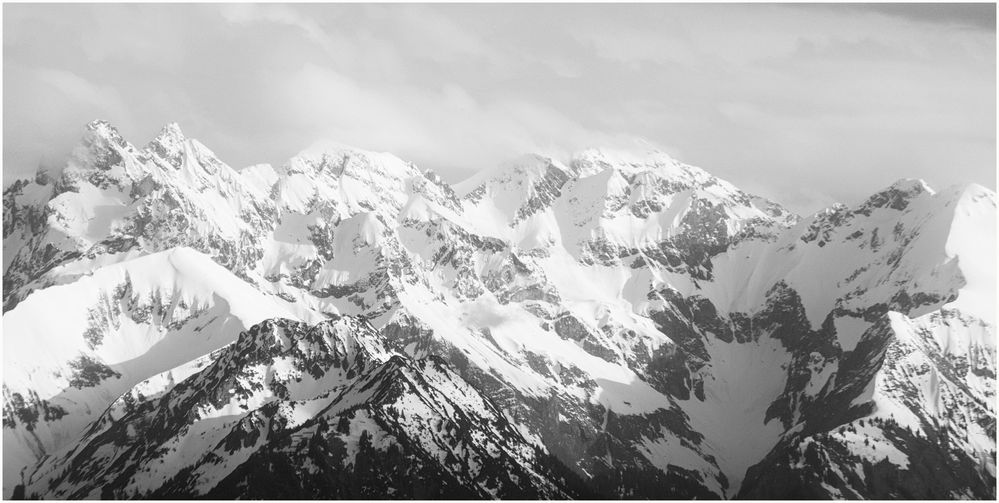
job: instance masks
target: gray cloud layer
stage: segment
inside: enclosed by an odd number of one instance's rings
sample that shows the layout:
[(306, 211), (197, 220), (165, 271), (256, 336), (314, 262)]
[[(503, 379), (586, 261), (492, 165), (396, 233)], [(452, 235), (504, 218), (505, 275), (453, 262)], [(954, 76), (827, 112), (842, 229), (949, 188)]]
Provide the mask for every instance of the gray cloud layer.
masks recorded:
[(742, 187), (782, 201), (800, 212), (811, 212), (834, 201), (853, 202), (901, 177), (921, 177), (936, 186), (972, 181), (994, 188), (996, 159), (995, 5), (897, 5), (487, 4), (387, 5), (5, 4), (4, 9), (4, 180), (33, 172), (40, 162), (57, 164), (79, 136), (83, 124), (98, 117), (113, 121), (132, 142), (143, 143), (167, 122), (176, 121), (236, 167), (261, 162), (280, 163), (315, 140), (330, 139), (365, 148), (390, 151), (456, 180), (522, 152), (537, 151), (558, 156), (589, 146), (633, 146), (638, 139), (651, 142)]

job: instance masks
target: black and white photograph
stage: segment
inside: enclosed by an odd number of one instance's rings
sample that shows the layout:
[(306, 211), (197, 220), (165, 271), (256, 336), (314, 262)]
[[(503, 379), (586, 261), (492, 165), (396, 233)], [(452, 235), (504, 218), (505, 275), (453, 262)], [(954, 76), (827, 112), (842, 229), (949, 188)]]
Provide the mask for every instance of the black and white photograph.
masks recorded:
[(2, 499), (581, 500), (996, 500), (997, 3), (66, 3), (2, 2), (3, 319), (2, 324)]

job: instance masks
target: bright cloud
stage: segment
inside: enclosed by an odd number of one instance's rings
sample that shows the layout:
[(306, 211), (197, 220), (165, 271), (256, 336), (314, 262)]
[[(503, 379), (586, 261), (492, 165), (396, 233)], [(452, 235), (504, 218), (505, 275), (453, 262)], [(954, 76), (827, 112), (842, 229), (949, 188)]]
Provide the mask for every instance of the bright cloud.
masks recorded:
[(10, 4), (4, 10), (4, 181), (23, 175), (69, 151), (86, 121), (109, 118), (132, 141), (142, 143), (167, 122), (176, 121), (236, 167), (262, 162), (280, 163), (315, 140), (325, 139), (398, 154), (455, 181), (528, 151), (563, 157), (588, 146), (630, 147), (643, 140), (655, 144), (736, 184), (784, 202), (799, 212), (814, 211), (834, 201), (853, 202), (901, 177), (923, 177), (936, 186), (972, 181), (995, 187), (995, 18), (988, 5), (927, 8), (916, 6), (597, 4), (417, 5), (367, 4), (86, 5)]

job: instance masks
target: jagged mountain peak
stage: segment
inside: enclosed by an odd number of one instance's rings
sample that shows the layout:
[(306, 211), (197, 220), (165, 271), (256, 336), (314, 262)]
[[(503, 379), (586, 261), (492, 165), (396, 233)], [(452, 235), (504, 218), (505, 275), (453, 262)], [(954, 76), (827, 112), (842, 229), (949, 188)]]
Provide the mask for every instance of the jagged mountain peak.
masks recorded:
[(98, 119), (88, 123), (85, 127), (85, 132), (84, 139), (99, 138), (113, 141), (119, 145), (125, 142), (117, 128), (112, 125), (110, 121), (102, 119)]
[(521, 191), (528, 192), (534, 189), (536, 184), (551, 176), (567, 179), (573, 175), (573, 171), (558, 161), (550, 157), (535, 153), (527, 153), (505, 161), (496, 166), (481, 170), (468, 178), (454, 184), (455, 192), (463, 197), (473, 196), (490, 191)]
[(389, 153), (374, 152), (347, 146), (336, 142), (322, 141), (299, 153), (278, 169), (275, 188), (278, 207), (286, 210), (306, 212), (325, 207), (344, 218), (362, 211), (377, 211), (390, 218), (394, 218), (413, 193), (420, 193), (440, 205), (454, 209), (460, 205), (451, 187), (429, 172), (421, 172), (414, 164)]
[(501, 164), (497, 172), (501, 174), (509, 173), (532, 178), (543, 176), (548, 169), (553, 168), (558, 169), (564, 172), (568, 171), (560, 162), (550, 157), (535, 153), (525, 154)]
[(891, 190), (910, 193), (919, 193), (926, 192), (932, 195), (935, 191), (926, 181), (920, 178), (902, 178), (893, 183), (890, 187)]
[[(562, 188), (572, 177), (571, 171), (559, 162), (542, 156), (529, 155), (502, 165), (500, 169), (483, 172), (457, 185), (457, 193), (461, 194), (464, 211), (471, 219), (482, 223), (489, 234), (505, 235), (518, 242), (552, 242), (547, 236), (536, 240), (540, 235), (554, 232), (550, 211), (551, 206), (562, 194)], [(549, 220), (546, 224), (537, 219)]]
[(569, 179), (587, 177), (608, 169), (614, 169), (629, 177), (639, 172), (653, 170), (661, 177), (678, 177), (702, 180), (710, 176), (702, 170), (679, 162), (664, 151), (644, 145), (641, 149), (629, 150), (600, 147), (589, 148), (572, 154), (567, 165), (552, 157), (536, 153), (527, 153), (506, 161), (495, 167), (482, 170), (455, 185), (456, 192), (465, 195), (485, 185), (503, 186), (508, 184), (529, 186), (536, 181), (550, 174), (550, 170), (555, 170)]
[(573, 155), (570, 164), (580, 176), (586, 176), (610, 168), (618, 169), (630, 174), (637, 171), (654, 170), (659, 176), (670, 177), (689, 177), (691, 170), (698, 174), (701, 170), (685, 165), (662, 150), (647, 147), (639, 149), (629, 150), (614, 148), (601, 147), (585, 149)]
[(84, 129), (84, 133), (67, 160), (67, 168), (70, 172), (71, 179), (81, 175), (81, 170), (91, 170), (108, 171), (120, 163), (123, 155), (133, 152), (134, 148), (108, 120), (96, 120), (87, 124)]
[(874, 194), (861, 204), (857, 211), (868, 213), (874, 209), (885, 209), (904, 210), (912, 200), (925, 194), (931, 196), (936, 193), (926, 182), (921, 179), (900, 179), (885, 189)]
[(164, 135), (168, 135), (178, 137), (183, 137), (184, 135), (178, 122), (172, 121), (164, 125), (159, 134), (160, 136)]
[(164, 126), (158, 134), (146, 145), (146, 150), (155, 153), (161, 157), (168, 160), (177, 159), (182, 153), (184, 149), (184, 144), (187, 140), (178, 123), (172, 122)]
[(282, 318), (267, 319), (241, 333), (230, 351), (238, 357), (249, 353), (266, 354), (268, 359), (297, 360), (301, 366), (313, 363), (317, 358), (340, 365), (345, 368), (354, 365), (365, 364), (374, 360), (380, 361), (388, 358), (388, 353), (377, 341), (375, 329), (366, 321), (350, 316), (335, 316), (314, 325)]
[(570, 164), (579, 177), (586, 177), (608, 170), (613, 170), (627, 181), (633, 202), (643, 199), (654, 201), (667, 199), (685, 191), (690, 191), (693, 198), (717, 205), (733, 208), (744, 208), (750, 211), (733, 211), (730, 216), (738, 218), (737, 214), (744, 213), (746, 217), (751, 213), (767, 220), (773, 220), (780, 226), (789, 226), (796, 222), (799, 217), (773, 201), (744, 192), (731, 183), (712, 175), (703, 169), (681, 162), (662, 150), (647, 146), (643, 149), (627, 150), (604, 148), (592, 148), (575, 154)]
[[(975, 184), (934, 192), (918, 180), (901, 181), (855, 205), (833, 207), (800, 223), (785, 209), (651, 148), (583, 150), (568, 165), (543, 155), (526, 155), (472, 178), (463, 198), (437, 176), (397, 157), (327, 142), (304, 151), (276, 169), (266, 164), (233, 170), (171, 124), (146, 149), (137, 152), (106, 123), (94, 123), (86, 133), (105, 160), (80, 163), (78, 184), (20, 182), (4, 194), (5, 335), (19, 355), (33, 355), (44, 340), (46, 358), (15, 357), (32, 365), (5, 364), (4, 495), (21, 483), (21, 496), (76, 497), (362, 497), (594, 495), (607, 498), (724, 497), (781, 487), (781, 478), (799, 480), (811, 495), (881, 497), (925, 479), (942, 490), (915, 495), (994, 495), (994, 409), (981, 406), (994, 397), (995, 193)], [(444, 492), (411, 483), (430, 480), (453, 484)], [(916, 456), (927, 456), (941, 470), (922, 472)], [(811, 462), (815, 467), (816, 482), (798, 475)], [(879, 481), (873, 487), (855, 479), (870, 475)]]
[(370, 151), (330, 140), (322, 140), (314, 143), (294, 156), (286, 165), (286, 170), (290, 173), (300, 172), (315, 176), (327, 176), (339, 178), (346, 176), (362, 179), (369, 178), (373, 176), (399, 178), (420, 175), (419, 170), (411, 163), (405, 161), (390, 153)]

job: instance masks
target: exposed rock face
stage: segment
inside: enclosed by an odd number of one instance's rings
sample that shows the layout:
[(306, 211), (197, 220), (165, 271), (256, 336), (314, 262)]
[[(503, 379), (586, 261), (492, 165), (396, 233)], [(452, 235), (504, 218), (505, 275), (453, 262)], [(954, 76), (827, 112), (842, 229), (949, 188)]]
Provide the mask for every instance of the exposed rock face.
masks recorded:
[(532, 154), (452, 187), (436, 175), (392, 156), (331, 144), (313, 146), (278, 168), (260, 164), (236, 172), (173, 123), (140, 150), (105, 122), (94, 122), (62, 172), (14, 182), (4, 190), (4, 496), (59, 498), (729, 498), (995, 498), (995, 193), (976, 185), (936, 192), (920, 181), (901, 181), (855, 206), (839, 205), (805, 218), (658, 152), (584, 151), (567, 164)]
[[(262, 497), (475, 497), (561, 498), (584, 495), (581, 480), (525, 439), (492, 404), (450, 370), (437, 356), (415, 361), (385, 352), (369, 324), (345, 317), (312, 325), (278, 319), (265, 321), (247, 330), (203, 369), (159, 396), (123, 395), (88, 429), (78, 447), (63, 457), (46, 459), (27, 488), (27, 493), (76, 498), (92, 496), (137, 497), (232, 497), (252, 494)], [(121, 446), (113, 452), (100, 449), (101, 445)]]

